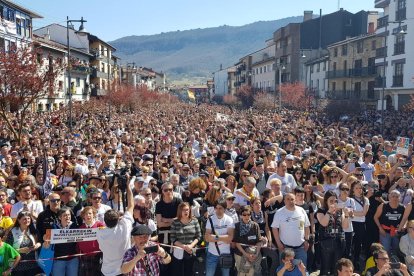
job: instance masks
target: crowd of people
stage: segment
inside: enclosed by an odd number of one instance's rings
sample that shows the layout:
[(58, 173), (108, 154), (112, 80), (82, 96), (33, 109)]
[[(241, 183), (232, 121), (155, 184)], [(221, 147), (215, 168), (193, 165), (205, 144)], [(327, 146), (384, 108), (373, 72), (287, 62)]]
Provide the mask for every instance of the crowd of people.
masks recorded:
[[(414, 157), (410, 143), (407, 156), (397, 152), (397, 136), (413, 138), (414, 129), (409, 115), (388, 114), (391, 118), (385, 125), (384, 136), (380, 135), (376, 114), (370, 113), (336, 122), (325, 118), (320, 114), (286, 110), (274, 113), (256, 110), (240, 111), (220, 106), (178, 104), (146, 106), (132, 113), (116, 113), (106, 116), (106, 110), (92, 106), (75, 110), (73, 130), (69, 130), (64, 113), (31, 114), (23, 125), (21, 140), (16, 140), (5, 123), (0, 126), (0, 274), (5, 275), (145, 275), (306, 275), (317, 272), (321, 275), (352, 275), (357, 272), (363, 275), (409, 275), (414, 272)], [(49, 232), (54, 229), (81, 229), (98, 228), (95, 240), (53, 244)], [(42, 252), (52, 252), (50, 258), (42, 259)], [(50, 271), (45, 271), (45, 259), (50, 263)]]

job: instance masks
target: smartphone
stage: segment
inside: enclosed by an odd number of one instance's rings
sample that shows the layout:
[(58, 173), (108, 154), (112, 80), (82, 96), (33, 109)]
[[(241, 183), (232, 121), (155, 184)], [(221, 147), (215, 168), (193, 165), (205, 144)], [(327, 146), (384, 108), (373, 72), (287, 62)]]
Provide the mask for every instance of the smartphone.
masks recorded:
[(156, 246), (145, 247), (144, 250), (146, 253), (147, 254), (154, 253), (158, 252), (159, 248), (158, 250), (158, 245), (154, 245)]
[(297, 259), (293, 259), (292, 261), (292, 265), (297, 266), (301, 263), (301, 260)]
[(400, 265), (401, 266), (399, 262), (394, 262), (396, 263), (393, 262), (391, 263), (390, 264), (390, 268), (393, 269), (400, 269)]

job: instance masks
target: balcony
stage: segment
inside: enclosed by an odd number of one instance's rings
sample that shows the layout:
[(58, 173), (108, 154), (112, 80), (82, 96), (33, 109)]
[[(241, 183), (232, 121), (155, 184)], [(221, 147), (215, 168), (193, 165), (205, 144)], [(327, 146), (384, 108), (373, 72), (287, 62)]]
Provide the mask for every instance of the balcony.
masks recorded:
[(346, 78), (350, 77), (349, 72), (349, 70), (337, 70), (333, 71), (329, 71), (326, 73), (326, 77), (329, 79), (340, 78)]
[(406, 53), (405, 52), (405, 42), (403, 41), (404, 42), (399, 42), (394, 44), (394, 55), (398, 55)]
[(403, 8), (396, 11), (396, 18), (395, 20), (397, 21), (401, 21), (406, 19), (406, 8)]
[(377, 48), (376, 51), (376, 58), (382, 58), (386, 57), (387, 53), (387, 47), (380, 47), (382, 48)]
[(368, 77), (374, 75), (376, 75), (376, 67), (372, 66), (370, 67), (366, 67), (354, 68), (349, 70), (349, 76), (352, 77)]
[[(91, 77), (93, 78), (97, 78), (108, 79), (108, 73), (107, 73), (100, 71), (98, 71), (95, 67), (92, 71)], [(110, 78), (112, 79), (111, 75)]]
[(375, 101), (379, 99), (379, 95), (372, 90), (363, 90), (359, 91), (349, 90), (338, 90), (334, 91), (327, 91), (326, 94), (326, 98), (330, 99), (331, 100), (352, 100), (364, 102), (367, 101)]
[(398, 76), (393, 76), (393, 83), (392, 87), (402, 87), (403, 85), (403, 75), (396, 75)]
[(83, 74), (87, 75), (90, 74), (90, 67), (82, 65), (72, 65), (71, 68), (71, 73), (74, 74)]
[(388, 6), (389, 6), (390, 2), (390, 0), (375, 0), (375, 8), (384, 8)]
[(387, 15), (385, 16), (384, 16), (378, 19), (377, 22), (377, 28), (379, 29), (385, 27), (388, 23), (389, 16)]

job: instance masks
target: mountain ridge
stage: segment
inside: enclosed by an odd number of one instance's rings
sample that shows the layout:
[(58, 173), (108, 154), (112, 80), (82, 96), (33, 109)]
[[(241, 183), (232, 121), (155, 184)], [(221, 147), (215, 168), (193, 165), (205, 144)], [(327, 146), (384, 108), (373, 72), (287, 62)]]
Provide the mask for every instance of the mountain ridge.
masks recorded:
[(234, 26), (224, 25), (216, 27), (200, 28), (195, 29), (164, 32), (152, 35), (132, 35), (120, 38), (108, 43), (117, 48), (116, 55), (120, 57), (123, 64), (134, 62), (138, 66), (152, 68), (156, 71), (166, 73), (169, 79), (177, 80), (182, 79), (201, 78), (203, 79), (210, 78), (212, 72), (219, 70), (220, 66), (227, 67), (232, 65), (238, 61), (241, 57), (265, 47), (265, 41), (272, 38), (274, 31), (290, 23), (297, 23), (302, 22), (303, 16), (293, 16), (271, 21), (259, 21), (240, 26)]

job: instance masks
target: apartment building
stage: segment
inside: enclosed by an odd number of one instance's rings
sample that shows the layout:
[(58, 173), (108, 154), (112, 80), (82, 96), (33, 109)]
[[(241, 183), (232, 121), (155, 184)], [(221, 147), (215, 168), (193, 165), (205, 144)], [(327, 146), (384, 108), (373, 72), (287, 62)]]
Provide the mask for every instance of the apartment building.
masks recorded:
[(0, 48), (7, 50), (11, 47), (15, 47), (19, 48), (26, 45), (32, 41), (33, 29), (33, 19), (44, 18), (38, 14), (15, 3), (10, 1), (0, 0)]
[(361, 104), (366, 108), (373, 109), (377, 108), (377, 103), (379, 99), (379, 94), (375, 90), (375, 80), (377, 73), (377, 69), (375, 63), (377, 46), (381, 45), (381, 38), (375, 35), (373, 29), (371, 34), (351, 38), (329, 45), (328, 48), (330, 58), (329, 63), (329, 69), (326, 75), (329, 82), (326, 97), (330, 100), (348, 100), (355, 101)]
[(251, 78), (252, 88), (257, 92), (275, 92), (275, 70), (274, 66), (275, 54), (275, 44), (272, 38), (266, 41), (266, 47), (255, 52), (251, 54), (251, 69), (248, 74)]
[(403, 109), (405, 104), (409, 102), (411, 96), (414, 92), (414, 52), (409, 50), (414, 46), (414, 20), (407, 15), (414, 14), (414, 2), (406, 0), (375, 0), (375, 8), (383, 8), (383, 17), (378, 19), (377, 35), (382, 38), (381, 47), (378, 48), (375, 63), (378, 68), (378, 75), (376, 85), (376, 89), (381, 96), (384, 92), (384, 102), (380, 102), (378, 106), (379, 109), (385, 108), (389, 110), (398, 110)]

